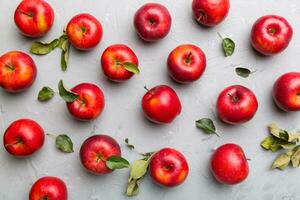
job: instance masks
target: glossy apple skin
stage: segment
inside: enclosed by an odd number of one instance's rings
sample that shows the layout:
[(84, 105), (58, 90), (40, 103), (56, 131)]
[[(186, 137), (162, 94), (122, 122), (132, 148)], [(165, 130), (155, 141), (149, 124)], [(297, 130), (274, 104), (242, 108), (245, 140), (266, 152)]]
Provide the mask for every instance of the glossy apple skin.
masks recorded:
[(143, 41), (152, 42), (157, 41), (165, 37), (169, 32), (171, 27), (172, 19), (170, 14), (166, 7), (160, 4), (156, 3), (148, 3), (137, 9), (139, 10), (135, 13), (134, 20), (134, 25), (137, 33)]
[(92, 120), (98, 117), (102, 112), (104, 108), (105, 104), (104, 94), (103, 93), (101, 89), (97, 86), (93, 84), (89, 83), (82, 83), (78, 85), (71, 89), (71, 91), (79, 95), (79, 96), (74, 102), (70, 102), (66, 103), (69, 111), (71, 115), (73, 115), (76, 119), (83, 120)]
[(0, 57), (0, 86), (5, 90), (8, 92), (15, 93), (20, 92), (30, 87), (34, 82), (36, 78), (37, 73), (37, 69), (35, 64), (33, 60), (30, 56), (25, 53), (18, 51), (12, 51), (6, 53)]
[(254, 24), (252, 28), (251, 35), (251, 41), (253, 48), (259, 52), (264, 55), (273, 55), (277, 54), (281, 52), (287, 48), (292, 38), (293, 34), (293, 30), (291, 26), (286, 19), (280, 16), (274, 15), (265, 15), (267, 16), (260, 17)]
[(177, 186), (184, 182), (187, 176), (188, 176), (189, 170), (188, 164), (183, 154), (182, 154), (176, 150), (171, 148), (164, 148), (159, 151), (155, 153), (152, 157), (150, 162), (149, 167), (150, 174), (154, 181), (159, 184), (168, 187), (172, 187)]
[(242, 148), (238, 145), (234, 144), (227, 144), (220, 146), (214, 153), (211, 158), (210, 164), (212, 173), (218, 182), (225, 184), (232, 185), (237, 184), (245, 180), (247, 177), (249, 173), (249, 168), (248, 163)]
[(18, 6), (15, 11), (14, 18), (15, 23), (23, 35), (27, 36), (28, 37), (39, 37), (43, 36), (48, 33), (52, 26), (55, 18), (54, 12), (52, 8), (46, 1), (42, 0), (23, 0)]
[(233, 85), (224, 89), (220, 94), (217, 101), (217, 108), (218, 114), (220, 119), (226, 123), (234, 125), (244, 123), (252, 119), (256, 112), (258, 108), (258, 102), (254, 93), (249, 89), (243, 86), (239, 85)]
[(230, 1), (228, 0), (193, 0), (192, 4), (192, 8), (194, 16), (198, 23), (205, 26), (212, 27), (217, 25), (223, 21), (226, 17), (228, 14), (230, 7)]
[(106, 77), (113, 81), (120, 82), (122, 82), (130, 79), (134, 74), (130, 71), (126, 70), (122, 63), (128, 62), (132, 63), (137, 66), (139, 65), (138, 59), (136, 55), (128, 46), (121, 44), (116, 44), (110, 46), (106, 48), (101, 57), (101, 63), (102, 69)]
[(46, 176), (39, 179), (34, 183), (29, 194), (29, 200), (44, 200), (42, 199), (51, 200), (66, 200), (68, 199), (68, 195), (67, 188), (64, 182), (60, 179), (56, 177), (54, 177)]
[(95, 17), (91, 15), (86, 13), (82, 13), (75, 16), (70, 20), (67, 26), (66, 30), (68, 38), (72, 45), (76, 48), (80, 50), (89, 50), (95, 47), (101, 41), (103, 33), (102, 25), (101, 24)]
[(206, 57), (204, 53), (200, 48), (196, 46), (191, 44), (186, 44), (188, 45), (181, 45), (177, 47), (169, 54), (167, 63), (169, 75), (177, 82), (182, 83), (190, 83), (199, 79), (205, 70), (206, 66)]
[(300, 73), (298, 72), (290, 72), (284, 74), (277, 79), (273, 87), (273, 98), (278, 107), (285, 111), (299, 111), (300, 109)]
[(180, 100), (175, 91), (170, 87), (166, 85), (160, 85), (153, 88), (146, 92), (142, 99), (142, 108), (145, 115), (149, 120), (155, 123), (162, 124), (167, 124), (172, 122), (181, 112), (181, 105)]
[(3, 140), (4, 146), (7, 152), (15, 156), (28, 156), (34, 153), (40, 149), (43, 146), (44, 142), (44, 138), (45, 136), (43, 128), (36, 122), (30, 119), (20, 119), (16, 121), (15, 121), (9, 125), (9, 126), (6, 130), (3, 136)]
[(112, 170), (107, 167), (105, 162), (109, 157), (114, 156), (121, 156), (121, 150), (119, 145), (116, 141), (116, 140), (111, 137), (107, 135), (94, 135), (85, 140), (81, 147), (80, 152), (80, 159), (82, 164), (86, 170), (96, 175), (107, 174), (112, 172)]

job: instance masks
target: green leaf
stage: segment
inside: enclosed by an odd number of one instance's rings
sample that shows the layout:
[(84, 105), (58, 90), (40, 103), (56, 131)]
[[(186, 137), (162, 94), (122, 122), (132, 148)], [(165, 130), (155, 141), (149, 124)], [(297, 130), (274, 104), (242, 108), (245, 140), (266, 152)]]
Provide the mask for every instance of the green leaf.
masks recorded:
[(131, 167), (130, 177), (134, 179), (139, 179), (145, 175), (148, 169), (149, 161), (147, 160), (138, 160), (134, 161)]
[(212, 120), (208, 118), (203, 118), (201, 119), (196, 121), (196, 127), (203, 130), (206, 134), (214, 134), (219, 135), (216, 133), (216, 129), (214, 124)]
[(249, 69), (241, 67), (237, 67), (236, 66), (235, 71), (238, 76), (240, 76), (244, 78), (246, 78), (252, 73)]
[(139, 74), (140, 72), (137, 65), (134, 64), (130, 62), (127, 62), (123, 63), (123, 65), (126, 70), (135, 74)]
[(67, 135), (63, 134), (62, 135), (58, 135), (56, 138), (56, 145), (57, 149), (61, 150), (61, 151), (66, 153), (70, 153), (74, 152), (73, 147), (73, 143), (71, 139)]
[(231, 56), (234, 52), (235, 48), (235, 43), (232, 39), (228, 38), (223, 38), (219, 32), (218, 34), (219, 36), (222, 40), (222, 45), (225, 57)]
[(296, 147), (293, 151), (294, 151), (291, 157), (291, 161), (292, 165), (294, 168), (299, 167), (300, 163), (300, 148), (299, 148), (300, 146)]
[(62, 50), (61, 53), (61, 67), (62, 71), (66, 71), (68, 65), (69, 51), (70, 47), (70, 43), (68, 39), (66, 38), (67, 39), (62, 39), (61, 43), (60, 45)]
[(49, 87), (44, 87), (39, 91), (38, 96), (38, 100), (41, 101), (47, 101), (51, 99), (54, 95), (54, 91)]
[(138, 194), (139, 192), (139, 180), (133, 179), (129, 179), (128, 185), (127, 186), (126, 195), (129, 196), (134, 196)]
[(106, 161), (106, 165), (109, 169), (113, 170), (118, 169), (129, 168), (130, 164), (127, 160), (121, 157), (117, 156), (113, 156), (109, 157)]
[(49, 53), (55, 49), (57, 46), (58, 48), (59, 40), (60, 39), (55, 39), (49, 43), (35, 42), (34, 41), (31, 47), (30, 52), (37, 55), (45, 55)]
[(272, 169), (279, 168), (277, 169), (283, 170), (288, 166), (291, 160), (291, 156), (290, 154), (292, 153), (288, 152), (286, 153), (285, 153), (281, 155), (277, 158), (276, 159), (273, 163), (272, 165)]
[(131, 149), (134, 149), (135, 148), (134, 145), (133, 145), (129, 143), (129, 139), (127, 138), (125, 138), (125, 142), (127, 147)]
[(71, 91), (65, 87), (62, 80), (60, 80), (58, 86), (59, 93), (60, 95), (64, 100), (64, 101), (69, 102), (74, 102), (79, 96), (79, 95)]

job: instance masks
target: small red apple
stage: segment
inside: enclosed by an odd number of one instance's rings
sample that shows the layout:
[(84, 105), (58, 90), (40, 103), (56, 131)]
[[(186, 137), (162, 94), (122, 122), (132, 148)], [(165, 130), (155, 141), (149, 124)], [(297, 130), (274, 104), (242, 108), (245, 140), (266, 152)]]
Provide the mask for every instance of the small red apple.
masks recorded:
[(13, 93), (20, 92), (28, 88), (32, 85), (35, 80), (37, 73), (36, 65), (35, 64), (32, 58), (28, 55), (22, 52), (18, 51), (12, 51), (6, 53), (0, 57), (0, 86), (5, 90)]
[(286, 49), (290, 42), (292, 38), (293, 34), (293, 30), (291, 26), (286, 19), (280, 16), (274, 15), (267, 15), (259, 18), (254, 24), (252, 28), (251, 35), (251, 41), (253, 48), (262, 54), (267, 55), (272, 55), (277, 54), (281, 52)]
[(195, 81), (200, 78), (204, 71), (206, 67), (206, 57), (202, 50), (198, 47), (194, 45), (190, 44), (186, 44), (188, 45), (181, 45), (175, 48), (169, 55), (167, 63), (168, 65), (168, 71), (170, 76), (176, 81), (180, 83), (189, 83)]
[(228, 0), (193, 0), (192, 5), (192, 11), (193, 9), (194, 16), (198, 23), (202, 25), (211, 27), (216, 25), (220, 23), (225, 19), (228, 14), (230, 7), (230, 1)]
[(300, 73), (298, 72), (290, 72), (284, 74), (278, 78), (273, 87), (273, 96), (274, 100), (278, 107), (285, 111), (299, 111), (300, 109)]
[(15, 11), (14, 18), (15, 23), (23, 35), (30, 37), (38, 37), (43, 36), (48, 33), (52, 26), (54, 21), (54, 12), (52, 8), (46, 1), (42, 0), (23, 0), (18, 6)]
[(34, 183), (31, 189), (29, 196), (29, 200), (66, 200), (68, 199), (68, 195), (67, 188), (64, 182), (60, 179), (56, 177), (54, 177), (46, 176), (39, 179)]
[(102, 112), (104, 108), (105, 104), (104, 94), (103, 93), (101, 89), (97, 86), (93, 84), (89, 83), (82, 83), (78, 85), (71, 89), (71, 91), (79, 95), (79, 96), (75, 101), (71, 102), (67, 102), (67, 107), (71, 115), (80, 120), (91, 120), (97, 118)]
[(243, 86), (239, 85), (234, 85), (226, 88), (221, 92), (218, 98), (217, 103), (217, 109), (219, 117), (221, 120), (229, 124), (240, 124), (249, 121), (254, 116), (256, 112), (258, 107), (258, 103), (255, 94), (249, 89)]
[(166, 7), (160, 4), (156, 3), (148, 3), (137, 9), (139, 10), (135, 13), (134, 20), (134, 25), (137, 32), (141, 39), (148, 42), (153, 42), (161, 39), (165, 37), (169, 32), (171, 27), (172, 19), (170, 14)]
[(90, 172), (97, 175), (103, 174), (107, 174), (112, 172), (113, 171), (106, 166), (106, 161), (109, 157), (114, 156), (120, 156), (121, 154), (121, 150), (119, 144), (111, 137), (107, 135), (94, 135), (85, 140), (82, 145), (80, 151), (80, 159), (83, 166)]
[(101, 61), (102, 69), (105, 75), (106, 76), (111, 80), (119, 82), (125, 81), (131, 78), (134, 74), (134, 73), (128, 70), (125, 65), (129, 64), (137, 68), (138, 66), (138, 59), (134, 52), (127, 46), (122, 44), (116, 44), (110, 46), (106, 48), (101, 57)]
[(231, 185), (237, 184), (245, 180), (247, 177), (249, 173), (249, 168), (248, 163), (242, 148), (238, 145), (234, 144), (226, 144), (221, 146), (214, 152), (214, 153), (211, 158), (211, 162), (210, 163), (212, 172), (215, 178), (221, 183)]
[(176, 150), (171, 148), (163, 148), (152, 156), (149, 166), (150, 174), (154, 181), (161, 185), (165, 186), (170, 187), (176, 186), (184, 182), (184, 181), (188, 175), (189, 171), (188, 163), (187, 162), (183, 154), (182, 154)]
[(3, 140), (4, 146), (8, 153), (9, 153), (16, 156), (27, 156), (32, 154), (38, 150), (43, 146), (44, 142), (44, 131), (40, 125), (36, 122), (32, 120), (28, 119), (20, 119), (16, 121), (10, 124), (10, 125), (6, 130), (3, 136)]
[(80, 50), (89, 50), (95, 47), (100, 41), (102, 37), (103, 33), (103, 31), (101, 23), (93, 16), (89, 14), (85, 13), (81, 14), (79, 14), (73, 17), (69, 22), (66, 29), (67, 35), (69, 40), (74, 47)]
[(166, 85), (159, 85), (147, 91), (145, 95), (143, 96), (142, 101), (142, 108), (145, 115), (152, 122), (165, 124), (170, 123), (181, 113), (181, 105), (180, 100), (175, 91), (170, 87)]

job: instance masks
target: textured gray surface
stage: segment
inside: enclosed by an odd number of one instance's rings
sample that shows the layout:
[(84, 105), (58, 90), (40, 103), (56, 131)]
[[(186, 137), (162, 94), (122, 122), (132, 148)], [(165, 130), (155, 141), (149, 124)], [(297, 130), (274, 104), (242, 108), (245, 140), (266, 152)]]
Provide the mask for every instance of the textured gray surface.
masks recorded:
[[(112, 200), (127, 199), (124, 195), (128, 174), (126, 170), (118, 171), (106, 176), (94, 176), (87, 173), (81, 166), (78, 156), (80, 145), (91, 134), (107, 133), (117, 139), (122, 146), (123, 155), (131, 161), (139, 156), (124, 147), (123, 139), (128, 137), (138, 150), (144, 152), (168, 146), (176, 148), (185, 154), (190, 166), (190, 174), (184, 184), (171, 190), (156, 186), (148, 176), (142, 181), (140, 194), (132, 199), (152, 200), (157, 199), (172, 199), (181, 200), (185, 198), (192, 200), (200, 199), (213, 200), (221, 199), (240, 200), (260, 199), (265, 200), (293, 200), (300, 199), (299, 190), (300, 169), (288, 169), (284, 171), (268, 170), (276, 155), (263, 151), (259, 146), (259, 142), (267, 135), (266, 126), (269, 122), (277, 122), (286, 129), (295, 129), (300, 127), (298, 113), (283, 113), (277, 110), (271, 100), (271, 88), (276, 78), (284, 72), (299, 70), (300, 40), (299, 36), (300, 0), (232, 0), (230, 14), (222, 24), (214, 28), (208, 29), (198, 26), (192, 18), (191, 0), (161, 0), (168, 8), (173, 18), (172, 30), (166, 39), (153, 44), (144, 44), (136, 36), (132, 23), (134, 12), (147, 0), (62, 0), (49, 0), (55, 10), (56, 17), (53, 29), (43, 40), (48, 41), (60, 35), (64, 26), (73, 15), (82, 12), (88, 12), (96, 16), (102, 23), (104, 30), (103, 41), (93, 51), (82, 53), (72, 49), (70, 57), (70, 67), (66, 73), (61, 72), (59, 62), (60, 52), (56, 51), (46, 56), (41, 57), (33, 56), (38, 68), (38, 76), (32, 88), (24, 93), (13, 95), (0, 91), (0, 123), (1, 137), (7, 125), (19, 118), (31, 118), (37, 120), (48, 133), (68, 133), (75, 143), (75, 154), (64, 154), (57, 151), (51, 138), (47, 138), (44, 146), (41, 151), (29, 158), (17, 159), (7, 154), (2, 145), (0, 151), (0, 199), (9, 200), (26, 199), (32, 183), (40, 176), (49, 175), (61, 177), (67, 183), (70, 200)], [(49, 103), (39, 103), (36, 99), (39, 89), (46, 85), (56, 88), (59, 79), (64, 79), (66, 85), (73, 86), (81, 82), (94, 82), (104, 90), (106, 101), (106, 107), (101, 117), (91, 122), (78, 122), (69, 115), (63, 102), (57, 95)], [(288, 49), (283, 53), (275, 57), (262, 57), (257, 55), (249, 45), (249, 35), (253, 22), (260, 16), (271, 13), (279, 14), (287, 18), (294, 28), (294, 37)], [(218, 93), (225, 87), (232, 84), (242, 84), (252, 89), (256, 94), (259, 101), (259, 108), (254, 120), (240, 126), (227, 126), (217, 120), (215, 113), (215, 103)], [(213, 149), (226, 142), (233, 142), (241, 145), (250, 160), (250, 175), (246, 181), (234, 187), (222, 186), (214, 181), (208, 170), (208, 162)], [(173, 124), (165, 126), (154, 125), (145, 120), (141, 112), (140, 101), (144, 93), (143, 85), (150, 87), (158, 84), (169, 84), (176, 90), (182, 101), (183, 111)], [(208, 62), (206, 71), (199, 81), (190, 85), (177, 85), (169, 79), (166, 72), (166, 60), (169, 52), (178, 45), (184, 43), (192, 43), (200, 46), (206, 53)], [(142, 73), (123, 84), (113, 84), (102, 75), (99, 64), (100, 55), (107, 46), (116, 43), (128, 44), (138, 55)], [(0, 54), (13, 50), (28, 51), (32, 41), (20, 35), (14, 25), (13, 13), (19, 1), (0, 0)], [(207, 136), (195, 128), (194, 121), (202, 117), (212, 117), (222, 137)], [(217, 33), (234, 38), (237, 44), (236, 52), (232, 57), (224, 58)], [(247, 79), (236, 76), (233, 67), (240, 64), (258, 71)]]

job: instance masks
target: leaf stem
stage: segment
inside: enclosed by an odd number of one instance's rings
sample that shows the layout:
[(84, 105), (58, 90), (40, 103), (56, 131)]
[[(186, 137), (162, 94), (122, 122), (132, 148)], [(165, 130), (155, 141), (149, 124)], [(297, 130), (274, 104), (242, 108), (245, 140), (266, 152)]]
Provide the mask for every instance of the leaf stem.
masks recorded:
[(55, 140), (56, 140), (57, 135), (52, 134), (48, 133), (46, 135)]

